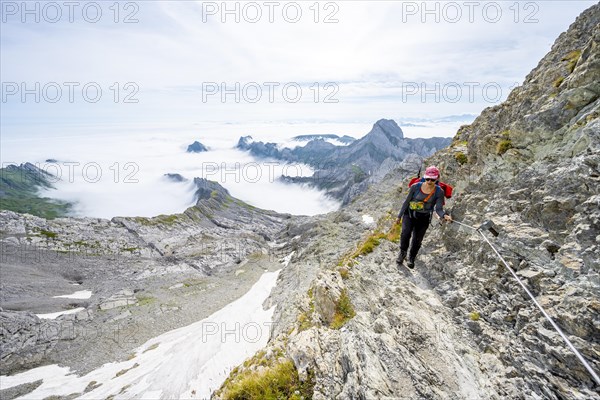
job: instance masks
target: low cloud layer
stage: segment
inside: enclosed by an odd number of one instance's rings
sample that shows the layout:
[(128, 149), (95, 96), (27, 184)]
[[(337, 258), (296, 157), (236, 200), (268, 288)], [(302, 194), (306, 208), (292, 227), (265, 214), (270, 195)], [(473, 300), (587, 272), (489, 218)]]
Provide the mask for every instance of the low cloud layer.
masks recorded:
[[(303, 186), (279, 182), (281, 175), (312, 175), (312, 169), (305, 165), (288, 164), (272, 160), (258, 160), (246, 153), (234, 148), (239, 136), (234, 133), (207, 132), (200, 134), (194, 132), (180, 133), (153, 132), (132, 134), (118, 134), (107, 132), (91, 134), (75, 135), (39, 140), (35, 138), (8, 140), (3, 151), (3, 163), (33, 162), (46, 171), (58, 177), (54, 183), (55, 189), (42, 191), (44, 196), (76, 203), (73, 211), (76, 215), (109, 218), (116, 216), (151, 216), (181, 212), (195, 203), (193, 177), (201, 177), (219, 182), (230, 191), (231, 195), (258, 207), (288, 213), (310, 215), (332, 211), (339, 207), (339, 203), (327, 197), (320, 191)], [(187, 145), (198, 139), (211, 150), (204, 153), (186, 153)], [(260, 140), (274, 140), (284, 138), (274, 132), (263, 136), (255, 134)], [(164, 176), (166, 174), (179, 174), (188, 181), (176, 182)]]

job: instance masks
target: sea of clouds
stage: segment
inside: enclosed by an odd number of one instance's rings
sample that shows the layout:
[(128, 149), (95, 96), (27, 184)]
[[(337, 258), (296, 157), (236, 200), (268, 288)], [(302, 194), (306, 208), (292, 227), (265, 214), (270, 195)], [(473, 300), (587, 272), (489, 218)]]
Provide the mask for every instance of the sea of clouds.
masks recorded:
[[(57, 177), (54, 181), (54, 189), (43, 190), (41, 195), (74, 203), (73, 215), (104, 218), (119, 216), (152, 216), (182, 212), (195, 203), (193, 178), (201, 177), (221, 183), (233, 196), (260, 208), (301, 215), (312, 215), (330, 212), (339, 208), (340, 203), (323, 192), (305, 185), (284, 183), (279, 179), (281, 175), (298, 176), (310, 176), (314, 171), (307, 165), (291, 164), (276, 160), (257, 159), (248, 153), (234, 148), (240, 137), (248, 135), (259, 141), (281, 143), (289, 146), (306, 144), (292, 141), (293, 136), (308, 134), (327, 134), (348, 135), (359, 138), (368, 133), (372, 124), (275, 123), (215, 124), (206, 123), (189, 126), (172, 126), (154, 127), (95, 126), (47, 127), (40, 133), (15, 132), (11, 135), (2, 135), (2, 164), (31, 162)], [(187, 146), (197, 140), (208, 147), (210, 151), (201, 153), (186, 153)], [(450, 136), (454, 127), (427, 128), (440, 136)], [(167, 178), (164, 174), (180, 174), (188, 181), (176, 182)], [(409, 126), (404, 129), (407, 138), (412, 130), (418, 135), (421, 128)]]

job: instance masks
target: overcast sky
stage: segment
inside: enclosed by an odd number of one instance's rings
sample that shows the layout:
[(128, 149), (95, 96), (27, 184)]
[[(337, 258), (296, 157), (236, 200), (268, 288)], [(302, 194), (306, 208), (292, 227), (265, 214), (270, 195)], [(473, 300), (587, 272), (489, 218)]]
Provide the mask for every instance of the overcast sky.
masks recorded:
[[(430, 118), (460, 114), (475, 114), (507, 97), (510, 87), (521, 83), (559, 36), (592, 1), (470, 2), (337, 1), (333, 2), (226, 2), (231, 13), (226, 14), (222, 2), (162, 1), (118, 2), (77, 2), (71, 9), (62, 2), (2, 2), (1, 47), (2, 110), (2, 135), (23, 131), (24, 126), (80, 124), (164, 123), (301, 121), (373, 122), (381, 118)], [(223, 82), (231, 92), (222, 99)], [(29, 94), (22, 98), (24, 87), (40, 96)]]

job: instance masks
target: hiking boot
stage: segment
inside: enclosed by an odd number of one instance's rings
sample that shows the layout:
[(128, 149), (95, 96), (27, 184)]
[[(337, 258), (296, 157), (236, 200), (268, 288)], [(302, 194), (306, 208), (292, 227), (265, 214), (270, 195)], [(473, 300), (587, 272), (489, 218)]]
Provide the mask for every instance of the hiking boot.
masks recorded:
[(401, 251), (399, 255), (396, 260), (396, 263), (399, 265), (401, 265), (406, 257), (407, 253), (406, 251)]
[(409, 258), (408, 262), (407, 263), (407, 267), (410, 269), (414, 269), (415, 263), (415, 259), (413, 258)]

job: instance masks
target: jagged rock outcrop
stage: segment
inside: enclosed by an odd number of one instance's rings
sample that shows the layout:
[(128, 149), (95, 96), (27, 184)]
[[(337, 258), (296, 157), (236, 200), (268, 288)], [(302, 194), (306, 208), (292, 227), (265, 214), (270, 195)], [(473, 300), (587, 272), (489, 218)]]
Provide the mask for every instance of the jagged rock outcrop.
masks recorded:
[[(267, 352), (281, 348), (306, 382), (311, 382), (314, 399), (426, 398), (431, 399), (600, 399), (600, 391), (589, 374), (481, 238), (457, 224), (432, 225), (413, 271), (395, 268), (398, 245), (393, 242), (393, 221), (406, 191), (409, 172), (400, 168), (384, 176), (339, 212), (291, 223), (288, 233), (294, 254), (288, 267), (282, 271), (269, 303), (276, 304), (276, 326)], [(475, 226), (489, 218), (495, 222), (501, 235), (489, 238), (596, 371), (600, 371), (600, 178), (600, 87), (600, 4), (585, 11), (568, 30), (559, 37), (549, 53), (527, 77), (523, 85), (512, 92), (505, 103), (485, 110), (472, 124), (461, 128), (451, 146), (426, 161), (440, 166), (444, 180), (455, 185), (455, 199), (447, 205), (457, 219)], [(375, 228), (360, 217), (366, 213), (376, 220)], [(253, 365), (234, 371), (238, 376)], [(341, 318), (342, 327), (331, 322)]]
[[(485, 110), (470, 126), (462, 127), (455, 140), (466, 144), (467, 163), (459, 165), (452, 149), (437, 154), (434, 159), (462, 190), (453, 207), (456, 216), (473, 223), (490, 217), (504, 230), (496, 242), (518, 273), (596, 371), (600, 371), (600, 302), (600, 249), (598, 245), (600, 211), (600, 5), (595, 5), (582, 14), (570, 28), (559, 37), (549, 53), (502, 105)], [(502, 269), (497, 267), (495, 258), (466, 233), (455, 235), (441, 234), (431, 240), (441, 240), (447, 249), (459, 253), (461, 260), (453, 260), (443, 265), (432, 258), (427, 275), (443, 298), (455, 299), (457, 312), (476, 308), (483, 317), (478, 324), (478, 345), (497, 366), (495, 373), (503, 388), (520, 381), (525, 388), (545, 398), (593, 398), (588, 391), (593, 385), (591, 377), (558, 335)], [(442, 257), (449, 252), (440, 250), (430, 254)], [(464, 242), (474, 244), (470, 252), (464, 249)]]

